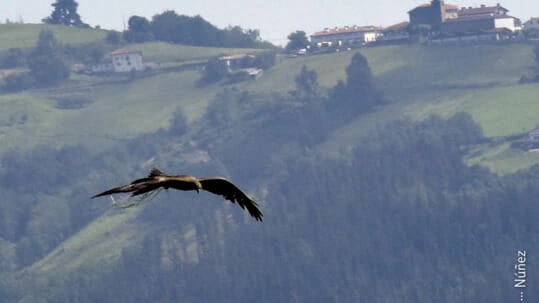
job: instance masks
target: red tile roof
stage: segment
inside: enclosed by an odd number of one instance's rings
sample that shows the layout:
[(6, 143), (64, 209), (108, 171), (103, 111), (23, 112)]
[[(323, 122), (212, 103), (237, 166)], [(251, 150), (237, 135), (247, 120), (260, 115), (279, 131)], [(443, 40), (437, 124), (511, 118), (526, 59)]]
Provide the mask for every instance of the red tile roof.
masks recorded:
[(248, 57), (254, 58), (255, 57), (254, 55), (242, 54), (236, 54), (234, 55), (222, 56), (217, 59), (222, 60), (237, 60), (242, 59)]
[(393, 25), (391, 25), (383, 29), (385, 31), (399, 30), (402, 29), (406, 28), (409, 24), (409, 22), (408, 21), (404, 21)]
[(459, 10), (459, 16), (476, 15), (481, 15), (496, 14), (500, 11), (504, 12), (508, 12), (509, 11), (505, 8), (500, 6), (482, 6), (484, 7), (468, 8), (463, 8)]
[(128, 48), (119, 48), (121, 49), (117, 49), (111, 52), (110, 55), (119, 55), (133, 53), (142, 53), (142, 51), (130, 49)]

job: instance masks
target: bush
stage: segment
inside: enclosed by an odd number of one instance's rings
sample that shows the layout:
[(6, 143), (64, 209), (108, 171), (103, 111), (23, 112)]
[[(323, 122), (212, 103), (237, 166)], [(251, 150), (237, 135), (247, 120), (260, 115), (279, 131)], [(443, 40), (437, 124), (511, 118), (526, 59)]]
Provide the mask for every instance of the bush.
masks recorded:
[(30, 88), (34, 85), (34, 81), (32, 77), (27, 73), (14, 73), (4, 78), (3, 90), (7, 92), (14, 92), (19, 91)]
[(203, 75), (199, 82), (202, 84), (208, 84), (217, 82), (225, 78), (228, 73), (228, 70), (226, 65), (216, 57), (217, 58), (209, 59), (203, 71)]
[(120, 44), (121, 40), (121, 35), (119, 32), (115, 31), (110, 31), (107, 35), (105, 39), (106, 42), (110, 44), (115, 45)]
[(70, 74), (70, 68), (63, 57), (63, 53), (64, 49), (56, 39), (51, 31), (42, 31), (39, 36), (36, 47), (30, 54), (28, 58), (28, 66), (30, 70), (30, 74), (34, 81), (34, 84), (40, 86), (47, 86), (56, 84), (59, 82), (68, 78)]
[(6, 68), (7, 69), (21, 67), (25, 65), (26, 63), (26, 57), (24, 53), (21, 49), (17, 48), (11, 48), (6, 55), (2, 58), (1, 63), (0, 63), (2, 68)]
[(274, 65), (275, 65), (276, 59), (276, 51), (267, 51), (257, 55), (255, 59), (253, 64), (254, 66), (265, 70), (268, 69)]

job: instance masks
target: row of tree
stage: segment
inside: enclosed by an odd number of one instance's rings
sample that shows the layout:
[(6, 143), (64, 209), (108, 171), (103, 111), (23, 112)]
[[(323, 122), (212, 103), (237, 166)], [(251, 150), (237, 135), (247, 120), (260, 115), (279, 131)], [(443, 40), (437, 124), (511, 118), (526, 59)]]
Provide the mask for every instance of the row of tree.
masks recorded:
[(133, 43), (150, 41), (154, 40), (180, 44), (202, 46), (225, 47), (252, 48), (265, 48), (274, 47), (268, 42), (262, 41), (258, 30), (248, 29), (244, 29), (238, 26), (232, 26), (224, 29), (220, 29), (205, 20), (199, 15), (192, 17), (184, 15), (179, 15), (170, 10), (153, 16), (151, 22), (144, 17), (138, 16), (131, 16), (128, 21), (128, 30), (123, 33), (123, 36), (126, 41)]
[[(187, 45), (248, 48), (273, 47), (269, 42), (262, 41), (258, 30), (250, 29), (244, 29), (238, 26), (232, 26), (221, 30), (205, 20), (199, 15), (192, 17), (184, 15), (179, 15), (170, 10), (154, 16), (151, 21), (141, 16), (131, 16), (128, 21), (128, 29), (123, 34), (123, 38), (130, 43), (136, 43), (156, 40)], [(88, 25), (82, 21), (80, 16), (77, 11), (78, 3), (73, 0), (57, 0), (52, 4), (53, 8), (51, 15), (42, 20), (44, 23), (80, 27), (88, 27)]]

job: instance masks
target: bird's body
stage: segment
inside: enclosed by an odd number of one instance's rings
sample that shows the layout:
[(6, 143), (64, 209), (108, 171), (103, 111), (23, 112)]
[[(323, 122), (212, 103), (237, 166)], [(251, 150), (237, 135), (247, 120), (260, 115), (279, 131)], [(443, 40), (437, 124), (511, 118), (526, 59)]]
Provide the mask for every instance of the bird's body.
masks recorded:
[(119, 193), (131, 193), (131, 197), (149, 193), (161, 188), (167, 189), (171, 188), (184, 191), (188, 191), (197, 190), (195, 191), (205, 190), (217, 195), (220, 195), (233, 203), (237, 203), (242, 209), (246, 209), (252, 217), (261, 222), (263, 215), (258, 206), (258, 204), (230, 181), (222, 177), (198, 178), (188, 175), (167, 175), (155, 167), (147, 177), (135, 180), (130, 184), (113, 188), (93, 196), (92, 198)]

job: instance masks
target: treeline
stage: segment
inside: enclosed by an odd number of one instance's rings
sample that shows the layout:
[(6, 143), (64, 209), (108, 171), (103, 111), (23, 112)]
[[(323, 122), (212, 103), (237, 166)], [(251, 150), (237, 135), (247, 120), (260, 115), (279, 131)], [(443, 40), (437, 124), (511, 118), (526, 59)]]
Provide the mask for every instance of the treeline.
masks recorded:
[(130, 43), (137, 43), (151, 41), (160, 41), (179, 44), (201, 46), (224, 47), (249, 48), (274, 48), (272, 44), (261, 39), (259, 31), (255, 29), (244, 29), (238, 26), (232, 26), (221, 30), (198, 15), (193, 17), (178, 14), (170, 10), (153, 16), (151, 21), (142, 16), (131, 16), (128, 21), (128, 30), (123, 33), (123, 38)]

